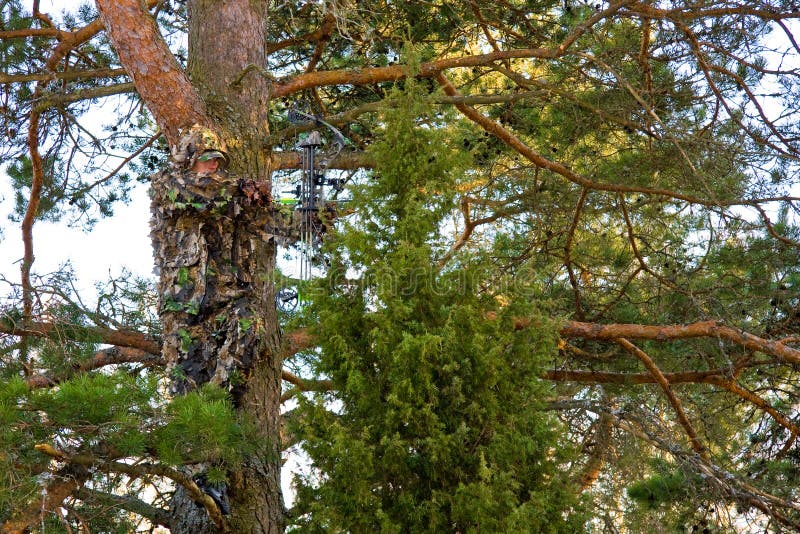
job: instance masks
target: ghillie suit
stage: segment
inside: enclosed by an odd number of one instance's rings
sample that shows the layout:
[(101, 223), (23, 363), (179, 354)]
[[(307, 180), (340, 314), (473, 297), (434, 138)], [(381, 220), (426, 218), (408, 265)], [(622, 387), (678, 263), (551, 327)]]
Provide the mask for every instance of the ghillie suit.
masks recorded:
[[(180, 393), (210, 382), (231, 390), (235, 403), (238, 399), (237, 380), (248, 375), (258, 355), (259, 340), (265, 315), (262, 306), (271, 299), (253, 293), (270, 291), (268, 281), (254, 279), (253, 273), (266, 273), (264, 246), (272, 246), (265, 231), (274, 211), (268, 189), (252, 180), (237, 179), (226, 172), (228, 158), (223, 144), (213, 131), (196, 125), (182, 134), (180, 141), (172, 150), (172, 165), (152, 177), (152, 236), (156, 266), (159, 271), (160, 314), (163, 326), (163, 353), (173, 377), (173, 392)], [(196, 172), (197, 163), (216, 157), (221, 164), (212, 172)]]

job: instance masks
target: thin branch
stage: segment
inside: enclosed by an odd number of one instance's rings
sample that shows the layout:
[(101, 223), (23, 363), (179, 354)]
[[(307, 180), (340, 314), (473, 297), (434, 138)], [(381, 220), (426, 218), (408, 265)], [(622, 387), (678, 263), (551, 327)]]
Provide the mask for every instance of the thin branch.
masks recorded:
[(564, 263), (567, 269), (571, 286), (573, 290), (576, 317), (580, 320), (584, 320), (584, 311), (582, 306), (580, 289), (572, 266), (571, 255), (573, 239), (588, 192), (587, 188), (582, 188), (581, 192), (574, 211), (573, 219), (567, 234), (567, 238), (564, 249), (565, 256)]
[(122, 76), (126, 74), (126, 70), (119, 68), (102, 68), (93, 70), (73, 70), (53, 72), (47, 72), (27, 74), (10, 74), (0, 73), (0, 84), (25, 83), (35, 81), (50, 81), (54, 80), (69, 81), (94, 78), (102, 78)]
[(97, 352), (88, 360), (76, 365), (72, 371), (64, 374), (53, 376), (42, 374), (34, 375), (27, 378), (26, 382), (30, 388), (34, 389), (54, 386), (68, 379), (78, 373), (88, 372), (111, 365), (118, 365), (126, 363), (139, 363), (149, 366), (157, 365), (162, 366), (167, 364), (162, 357), (139, 349), (127, 347), (111, 347)]
[(465, 226), (463, 231), (459, 237), (447, 251), (443, 255), (437, 263), (437, 268), (442, 269), (458, 250), (460, 250), (469, 240), (475, 229), (479, 226), (493, 222), (505, 214), (500, 211), (495, 211), (492, 215), (472, 221), (470, 214), (470, 197), (462, 197), (461, 202), (461, 211), (464, 216)]
[(680, 423), (690, 440), (693, 450), (706, 460), (709, 459), (708, 452), (705, 446), (700, 440), (685, 412), (680, 401), (670, 387), (670, 383), (652, 359), (642, 350), (624, 338), (620, 338), (614, 341), (638, 358), (656, 379), (666, 396), (677, 416)]
[(316, 42), (331, 35), (333, 29), (336, 21), (334, 16), (330, 13), (326, 13), (323, 19), (321, 26), (316, 30), (305, 35), (288, 39), (275, 43), (269, 43), (266, 48), (266, 54), (270, 54), (277, 51), (293, 46), (310, 42)]
[(727, 379), (720, 376), (709, 377), (708, 382), (719, 386), (756, 406), (767, 413), (779, 424), (788, 430), (793, 437), (800, 434), (800, 427), (774, 408), (765, 400), (757, 395), (742, 387), (733, 380)]
[[(670, 190), (617, 184), (607, 184), (595, 182), (574, 172), (562, 164), (551, 161), (529, 147), (509, 131), (497, 122), (483, 115), (472, 107), (460, 104), (454, 104), (457, 109), (487, 132), (495, 136), (521, 155), (537, 166), (560, 175), (569, 181), (585, 188), (602, 191), (630, 193), (638, 193), (671, 198), (705, 206), (736, 205), (748, 205), (751, 201), (741, 200), (723, 203), (697, 197)], [(438, 73), (436, 77), (448, 96), (460, 96), (457, 90), (444, 75)]]
[(638, 262), (641, 269), (672, 289), (684, 293), (686, 292), (680, 288), (674, 283), (660, 274), (652, 270), (639, 250), (636, 241), (636, 235), (623, 194), (619, 194), (618, 197), (620, 207), (622, 212), (628, 235), (628, 241), (631, 245), (631, 249)]
[(88, 100), (129, 93), (136, 93), (136, 88), (133, 82), (129, 82), (100, 87), (82, 89), (69, 93), (62, 94), (56, 93), (45, 94), (36, 100), (35, 111), (40, 112), (53, 107), (62, 107), (68, 104), (84, 100)]
[(150, 146), (161, 136), (161, 132), (157, 131), (154, 135), (149, 138), (142, 146), (127, 157), (113, 170), (103, 178), (97, 180), (72, 194), (72, 198), (77, 198), (95, 187), (106, 182), (115, 176), (118, 172)]
[(159, 525), (167, 528), (171, 528), (172, 519), (168, 511), (151, 505), (141, 500), (129, 495), (119, 495), (107, 493), (84, 487), (83, 487), (74, 492), (74, 497), (86, 502), (90, 501), (99, 503), (128, 511), (148, 519), (154, 525)]

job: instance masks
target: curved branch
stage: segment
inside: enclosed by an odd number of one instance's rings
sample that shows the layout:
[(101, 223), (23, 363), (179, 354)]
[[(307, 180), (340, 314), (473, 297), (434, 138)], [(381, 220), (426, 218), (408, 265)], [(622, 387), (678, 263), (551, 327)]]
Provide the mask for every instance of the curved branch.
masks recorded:
[(266, 46), (266, 54), (270, 54), (277, 51), (293, 46), (310, 42), (317, 42), (330, 36), (335, 25), (336, 19), (331, 13), (326, 13), (320, 26), (317, 30), (304, 35), (283, 40), (276, 43), (271, 43)]
[(223, 534), (230, 532), (228, 525), (215, 501), (208, 495), (200, 489), (191, 477), (175, 469), (159, 464), (129, 464), (118, 462), (103, 462), (98, 464), (98, 468), (113, 472), (122, 473), (135, 478), (150, 475), (162, 476), (169, 479), (185, 488), (191, 498), (206, 509), (210, 518)]
[(171, 145), (177, 142), (180, 129), (196, 123), (210, 126), (212, 122), (207, 113), (204, 103), (162, 38), (152, 17), (139, 0), (95, 0), (109, 37), (125, 69), (132, 79), (138, 91)]
[(33, 305), (32, 296), (33, 290), (30, 279), (31, 268), (34, 260), (32, 228), (37, 214), (44, 177), (43, 161), (39, 149), (39, 127), (40, 113), (35, 110), (31, 112), (28, 134), (28, 145), (32, 167), (32, 182), (27, 209), (21, 225), (24, 253), (21, 268), (21, 277), (23, 304), (23, 318), (26, 323), (31, 320), (32, 309)]
[(127, 496), (111, 494), (83, 487), (74, 492), (73, 496), (83, 501), (93, 501), (131, 512), (147, 519), (154, 525), (159, 525), (167, 528), (171, 528), (172, 519), (166, 510), (153, 506), (143, 501), (132, 496)]
[(733, 380), (723, 378), (722, 376), (708, 377), (707, 382), (717, 385), (747, 401), (766, 412), (779, 424), (791, 432), (793, 441), (795, 436), (800, 435), (800, 427), (774, 408), (765, 400), (759, 396), (742, 387)]
[(706, 448), (700, 440), (685, 412), (680, 401), (671, 389), (669, 382), (653, 360), (642, 350), (623, 338), (620, 338), (614, 341), (640, 360), (654, 377), (664, 392), (677, 416), (680, 423), (690, 440), (693, 450), (706, 460), (710, 459)]
[[(623, 193), (639, 193), (667, 197), (705, 206), (712, 206), (727, 205), (709, 200), (664, 189), (633, 186), (618, 184), (606, 184), (595, 182), (572, 171), (562, 164), (549, 160), (529, 147), (509, 131), (497, 122), (483, 115), (470, 106), (456, 103), (455, 107), (471, 120), (487, 132), (493, 135), (538, 167), (548, 170), (563, 177), (569, 181), (587, 189)], [(459, 92), (443, 74), (437, 73), (436, 78), (448, 96), (460, 96)], [(747, 204), (746, 200), (727, 204)]]

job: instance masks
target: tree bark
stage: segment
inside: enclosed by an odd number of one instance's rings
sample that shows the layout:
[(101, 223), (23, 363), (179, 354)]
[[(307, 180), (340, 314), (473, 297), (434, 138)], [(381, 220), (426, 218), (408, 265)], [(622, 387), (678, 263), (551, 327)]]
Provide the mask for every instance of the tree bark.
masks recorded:
[(177, 141), (180, 129), (197, 123), (209, 125), (202, 101), (164, 42), (153, 19), (139, 0), (95, 0), (99, 13), (121, 62), (155, 119), (159, 127), (171, 145)]
[[(270, 216), (271, 198), (262, 199), (263, 207), (240, 186), (239, 191), (245, 230), (238, 232), (229, 225), (220, 228), (230, 230), (232, 242), (238, 240), (238, 248), (251, 255), (252, 260), (238, 268), (238, 275), (247, 285), (241, 305), (253, 315), (253, 335), (248, 339), (246, 350), (253, 362), (244, 370), (244, 382), (235, 394), (239, 409), (245, 417), (255, 421), (258, 429), (257, 449), (238, 473), (230, 473), (231, 527), (233, 532), (274, 533), (283, 531), (284, 511), (280, 483), (280, 392), (281, 382), (280, 331), (277, 318), (272, 274), (275, 267), (276, 249), (262, 233)], [(236, 0), (225, 2), (206, 0), (190, 0), (187, 4), (189, 19), (189, 76), (205, 102), (210, 115), (218, 126), (231, 157), (231, 172), (249, 184), (258, 183), (261, 191), (270, 191), (271, 159), (262, 147), (269, 133), (268, 114), (271, 82), (255, 71), (242, 77), (242, 73), (251, 66), (265, 65), (267, 40), (265, 32), (268, 2), (261, 0)], [(223, 361), (227, 356), (222, 350), (217, 357)], [(200, 532), (192, 527), (192, 534)]]

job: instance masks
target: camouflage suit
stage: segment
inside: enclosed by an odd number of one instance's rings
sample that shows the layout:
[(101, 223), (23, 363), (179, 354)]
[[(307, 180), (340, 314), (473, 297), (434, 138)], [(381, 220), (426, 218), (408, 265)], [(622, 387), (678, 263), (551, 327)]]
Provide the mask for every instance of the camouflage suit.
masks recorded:
[[(273, 216), (271, 198), (253, 180), (235, 178), (226, 171), (228, 160), (224, 145), (213, 132), (198, 125), (186, 130), (172, 152), (172, 165), (152, 177), (152, 222), (151, 233), (159, 278), (160, 314), (163, 324), (163, 352), (173, 375), (173, 391), (184, 392), (209, 381), (231, 389), (236, 401), (235, 374), (248, 375), (258, 355), (252, 350), (264, 319), (266, 303), (270, 298), (262, 295), (272, 287), (261, 280), (254, 280), (254, 273), (267, 272), (271, 267), (265, 264), (270, 256), (265, 247), (274, 247), (265, 231)], [(195, 172), (196, 163), (204, 158), (221, 160), (218, 169), (212, 172)]]

